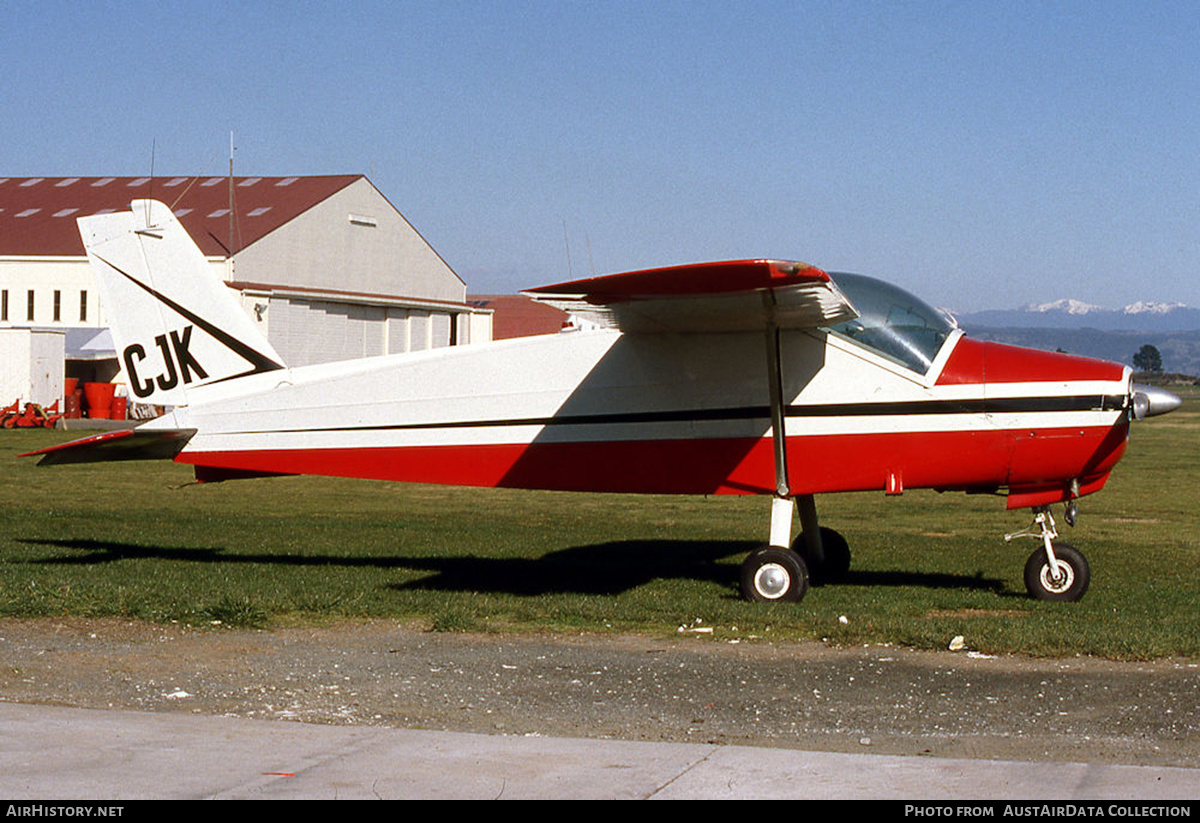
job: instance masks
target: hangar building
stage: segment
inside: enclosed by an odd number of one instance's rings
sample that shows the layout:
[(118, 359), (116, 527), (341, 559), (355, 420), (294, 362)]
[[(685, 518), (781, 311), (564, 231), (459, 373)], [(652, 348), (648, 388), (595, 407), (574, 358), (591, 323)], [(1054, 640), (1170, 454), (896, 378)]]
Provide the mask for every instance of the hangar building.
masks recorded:
[[(104, 333), (104, 308), (93, 283), (74, 218), (125, 209), (133, 199), (153, 198), (168, 204), (223, 280), (239, 292), (244, 305), (288, 365), (301, 365), (491, 340), (491, 312), (466, 302), (466, 285), (389, 201), (362, 175), (293, 177), (0, 177), (0, 337), (62, 330), (67, 376), (107, 380), (118, 372), (112, 345)], [(0, 365), (1, 375), (29, 370), (9, 362)], [(40, 402), (51, 403), (53, 398), (26, 398)]]

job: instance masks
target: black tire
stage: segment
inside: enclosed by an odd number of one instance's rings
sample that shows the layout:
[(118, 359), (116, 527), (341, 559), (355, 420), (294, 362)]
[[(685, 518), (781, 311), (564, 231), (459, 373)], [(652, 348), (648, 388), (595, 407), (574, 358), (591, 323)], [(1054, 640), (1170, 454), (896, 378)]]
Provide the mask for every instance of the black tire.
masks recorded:
[(806, 549), (805, 539), (803, 534), (796, 538), (792, 547), (804, 560), (809, 570), (812, 582), (818, 584), (843, 581), (847, 577), (851, 563), (851, 553), (847, 540), (836, 530), (820, 526), (823, 560), (819, 563), (815, 562)]
[(802, 558), (795, 552), (789, 549), (767, 546), (752, 551), (741, 566), (741, 591), (744, 598), (753, 602), (799, 602), (807, 592), (809, 581), (807, 568)]
[(1031, 596), (1039, 600), (1063, 602), (1075, 602), (1081, 599), (1087, 590), (1090, 583), (1090, 567), (1084, 555), (1069, 544), (1059, 543), (1054, 546), (1054, 552), (1065, 573), (1057, 579), (1052, 575), (1045, 549), (1041, 547), (1029, 557), (1024, 570), (1024, 578), (1027, 589)]

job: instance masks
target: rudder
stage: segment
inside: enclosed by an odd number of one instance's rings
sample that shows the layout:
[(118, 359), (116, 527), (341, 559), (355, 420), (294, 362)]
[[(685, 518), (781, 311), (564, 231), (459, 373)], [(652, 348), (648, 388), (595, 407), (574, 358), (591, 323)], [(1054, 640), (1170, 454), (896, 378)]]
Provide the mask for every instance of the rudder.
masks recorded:
[(139, 402), (166, 405), (185, 405), (190, 389), (285, 367), (280, 357), (239, 304), (168, 207), (157, 200), (140, 200), (132, 202), (130, 211), (84, 217), (77, 220), (94, 277), (101, 292), (103, 305), (131, 392)]

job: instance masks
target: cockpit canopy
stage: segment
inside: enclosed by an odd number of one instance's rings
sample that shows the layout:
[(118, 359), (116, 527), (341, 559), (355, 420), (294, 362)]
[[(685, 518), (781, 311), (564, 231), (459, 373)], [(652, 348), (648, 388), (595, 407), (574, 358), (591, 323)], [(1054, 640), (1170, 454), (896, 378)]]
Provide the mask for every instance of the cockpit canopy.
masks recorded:
[(859, 317), (829, 327), (829, 331), (865, 347), (873, 352), (916, 372), (925, 375), (956, 325), (951, 317), (904, 290), (878, 279), (855, 274), (831, 272), (829, 276), (858, 311)]

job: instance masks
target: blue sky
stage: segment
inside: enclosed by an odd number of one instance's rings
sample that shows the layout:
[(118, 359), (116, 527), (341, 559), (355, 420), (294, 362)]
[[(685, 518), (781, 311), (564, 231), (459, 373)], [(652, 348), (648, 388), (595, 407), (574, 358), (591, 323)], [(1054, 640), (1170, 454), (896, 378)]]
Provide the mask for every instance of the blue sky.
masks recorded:
[(365, 173), (478, 293), (505, 292), (585, 275), (704, 260), (767, 256), (887, 277), (938, 304), (964, 311), (1073, 297), (1113, 307), (1140, 299), (1200, 304), (1200, 6), (1193, 2), (455, 2), (229, 3), (215, 2), (0, 2), (0, 175), (146, 175), (154, 143), (156, 174), (223, 174), (228, 170), (229, 133), (236, 135), (235, 172), (242, 175)]

